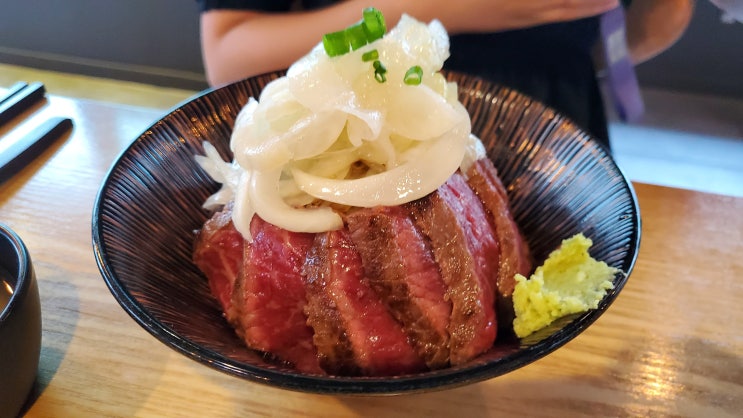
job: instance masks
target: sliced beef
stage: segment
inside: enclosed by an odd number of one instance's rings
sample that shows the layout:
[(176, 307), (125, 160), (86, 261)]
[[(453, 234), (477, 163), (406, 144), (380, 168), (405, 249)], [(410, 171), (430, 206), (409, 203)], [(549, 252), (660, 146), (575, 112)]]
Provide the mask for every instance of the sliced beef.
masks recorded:
[(361, 375), (372, 376), (397, 375), (424, 370), (425, 364), (408, 342), (404, 332), (366, 281), (360, 257), (346, 229), (317, 234), (304, 266), (304, 275), (307, 293), (306, 311), (309, 325), (314, 328), (314, 340), (322, 366), (329, 373), (339, 375)]
[(400, 206), (362, 209), (353, 212), (345, 218), (353, 241), (361, 256), (364, 272), (371, 287), (380, 297), (393, 317), (400, 323), (417, 352), (431, 369), (443, 368), (449, 364), (448, 331), (451, 303), (446, 296), (446, 288), (428, 243), (415, 226), (404, 208)]
[(509, 328), (513, 313), (511, 302), (515, 273), (530, 274), (532, 265), (529, 249), (510, 212), (508, 196), (490, 160), (479, 160), (467, 171), (467, 179), (457, 172), (433, 194), (403, 206), (354, 209), (345, 217), (347, 229), (318, 234), (293, 233), (269, 224), (255, 215), (251, 224), (252, 242), (247, 243), (231, 222), (231, 205), (208, 220), (198, 234), (194, 250), (194, 263), (208, 276), (210, 289), (224, 310), (225, 316), (249, 347), (291, 365), (305, 373), (378, 376), (397, 375), (461, 364), (490, 349), (495, 341), (498, 320)]
[(251, 234), (254, 240), (245, 246), (243, 274), (236, 281), (232, 300), (238, 322), (237, 329), (249, 347), (269, 354), (281, 361), (289, 363), (301, 372), (322, 373), (312, 339), (313, 331), (307, 324), (304, 309), (306, 302), (306, 295), (301, 273), (307, 253), (314, 240), (314, 234), (289, 232), (266, 222), (256, 215), (251, 222)]
[(448, 287), (447, 296), (452, 303), (452, 311), (449, 328), (450, 340), (450, 361), (452, 365), (462, 364), (487, 350), (493, 345), (496, 336), (495, 293), (493, 286), (497, 272), (499, 253), (498, 244), (484, 208), (461, 174), (456, 173), (434, 193), (406, 205), (410, 210), (415, 223), (430, 241), (444, 281)]
[[(241, 273), (244, 247), (244, 240), (242, 236), (235, 228), (231, 220), (232, 208), (229, 204), (221, 211), (216, 213), (206, 221), (197, 236), (194, 247), (193, 260), (195, 264), (207, 277), (211, 292), (220, 304), (224, 313), (231, 312), (231, 297), (234, 284), (237, 277)], [(234, 319), (227, 317), (230, 322)]]
[(511, 297), (516, 283), (514, 275), (518, 273), (528, 276), (532, 267), (532, 262), (528, 246), (511, 214), (509, 199), (495, 167), (489, 159), (481, 159), (473, 164), (467, 173), (469, 185), (482, 202), (488, 214), (500, 246), (501, 253), (496, 288), (499, 323), (505, 327), (510, 327), (514, 316)]

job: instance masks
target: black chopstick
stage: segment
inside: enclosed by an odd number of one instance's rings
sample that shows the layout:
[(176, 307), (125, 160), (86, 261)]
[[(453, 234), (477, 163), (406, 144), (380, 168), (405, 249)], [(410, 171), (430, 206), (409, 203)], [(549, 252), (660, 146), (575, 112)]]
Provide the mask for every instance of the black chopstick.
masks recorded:
[(8, 89), (2, 97), (0, 97), (0, 105), (8, 100), (17, 93), (28, 86), (28, 83), (20, 81), (14, 84), (10, 87)]
[(39, 82), (35, 82), (23, 87), (0, 102), (0, 126), (11, 120), (29, 108), (44, 97), (45, 93), (45, 88), (43, 84)]
[[(2, 138), (3, 143), (0, 143), (0, 185), (30, 162), (36, 157), (48, 146), (61, 136), (67, 131), (72, 128), (72, 123), (71, 119), (62, 117), (55, 117), (45, 121), (25, 135), (13, 136), (12, 133)], [(11, 144), (6, 147), (2, 144)]]

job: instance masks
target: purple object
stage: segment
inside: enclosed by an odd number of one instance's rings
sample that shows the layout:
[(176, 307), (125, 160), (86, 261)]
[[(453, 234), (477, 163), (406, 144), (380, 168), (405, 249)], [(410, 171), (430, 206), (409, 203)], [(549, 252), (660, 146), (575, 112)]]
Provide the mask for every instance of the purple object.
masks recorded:
[(621, 119), (627, 122), (634, 122), (639, 120), (644, 112), (644, 106), (635, 72), (634, 66), (629, 55), (626, 39), (625, 16), (623, 7), (618, 7), (603, 14), (600, 19), (601, 35), (605, 54), (607, 73), (607, 80), (613, 103)]

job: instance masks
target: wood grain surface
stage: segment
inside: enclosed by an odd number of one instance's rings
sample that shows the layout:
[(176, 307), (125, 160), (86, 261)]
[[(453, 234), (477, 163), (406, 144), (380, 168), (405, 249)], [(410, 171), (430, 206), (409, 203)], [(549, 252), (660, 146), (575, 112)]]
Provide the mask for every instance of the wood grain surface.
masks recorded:
[(320, 417), (379, 416), (475, 417), (486, 416), (657, 416), (734, 417), (743, 411), (743, 244), (743, 199), (635, 183), (642, 214), (642, 246), (636, 268), (615, 303), (593, 326), (562, 348), (540, 360), (504, 376), (464, 387), (422, 394), (379, 397), (314, 395), (280, 390), (232, 377), (197, 363), (164, 346), (133, 321), (111, 296), (96, 267), (91, 244), (91, 213), (96, 194), (113, 160), (128, 144), (161, 115), (150, 110), (52, 96), (0, 130), (0, 137), (14, 129), (27, 129), (51, 116), (70, 116), (75, 124), (73, 131), (0, 187), (0, 220), (10, 225), (24, 240), (32, 256), (40, 287), (43, 315), (43, 340), (37, 386), (29, 402), (27, 417), (146, 417), (316, 416)]

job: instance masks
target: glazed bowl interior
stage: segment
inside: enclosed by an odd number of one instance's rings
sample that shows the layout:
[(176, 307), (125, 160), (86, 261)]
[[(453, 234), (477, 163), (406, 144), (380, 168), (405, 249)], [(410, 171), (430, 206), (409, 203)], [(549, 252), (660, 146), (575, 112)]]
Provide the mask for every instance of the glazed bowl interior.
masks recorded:
[(0, 224), (0, 324), (4, 323), (5, 319), (11, 315), (17, 302), (19, 291), (21, 290), (25, 280), (23, 272), (27, 269), (27, 261), (24, 251), (16, 234), (6, 225)]
[(94, 209), (92, 229), (95, 255), (103, 278), (114, 296), (133, 319), (163, 343), (198, 362), (236, 376), (274, 386), (305, 392), (371, 394), (414, 392), (448, 388), (499, 376), (543, 357), (581, 333), (605, 311), (620, 292), (636, 261), (640, 237), (640, 215), (633, 189), (606, 149), (553, 110), (513, 90), (463, 74), (448, 72), (447, 77), (459, 85), (460, 98), (472, 117), (473, 132), (481, 138), (507, 189), (515, 218), (525, 236), (538, 263), (565, 238), (581, 231), (593, 240), (592, 255), (625, 272), (616, 276), (613, 287), (595, 310), (568, 317), (522, 340), (501, 337), (490, 351), (468, 363), (447, 369), (411, 375), (382, 378), (360, 377), (335, 377), (306, 375), (266, 361), (260, 354), (246, 348), (223, 318), (218, 304), (210, 294), (206, 279), (191, 262), (195, 232), (211, 214), (200, 206), (219, 186), (194, 162), (194, 155), (203, 154), (202, 142), (211, 142), (225, 159), (231, 159), (229, 140), (235, 117), (250, 96), (257, 98), (263, 87), (283, 73), (266, 74), (206, 92), (173, 110), (142, 133), (116, 160), (100, 189)]
[(2, 229), (0, 236), (0, 322), (10, 313), (10, 302), (15, 290), (18, 279), (18, 271), (22, 261), (6, 232)]
[(28, 250), (19, 236), (5, 224), (0, 223), (0, 417), (17, 416), (25, 402), (36, 378), (41, 344), (41, 315), (39, 294), (35, 275)]

